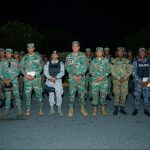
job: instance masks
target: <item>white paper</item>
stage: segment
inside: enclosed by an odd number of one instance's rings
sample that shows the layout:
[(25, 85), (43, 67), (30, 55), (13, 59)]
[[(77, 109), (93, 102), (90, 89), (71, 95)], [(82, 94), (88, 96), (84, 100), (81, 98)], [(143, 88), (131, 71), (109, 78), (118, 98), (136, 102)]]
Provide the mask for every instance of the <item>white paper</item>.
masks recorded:
[(27, 72), (28, 75), (35, 76), (35, 72)]
[[(146, 82), (148, 79), (149, 78), (143, 78), (143, 82)], [(149, 87), (150, 87), (150, 83), (146, 86)]]

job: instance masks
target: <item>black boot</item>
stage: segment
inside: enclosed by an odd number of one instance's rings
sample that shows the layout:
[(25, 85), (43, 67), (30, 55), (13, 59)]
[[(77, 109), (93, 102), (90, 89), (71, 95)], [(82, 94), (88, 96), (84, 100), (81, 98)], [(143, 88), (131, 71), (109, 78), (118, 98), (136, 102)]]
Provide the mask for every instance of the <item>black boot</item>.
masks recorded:
[(120, 109), (120, 113), (124, 114), (122, 115), (127, 115), (127, 112), (126, 112), (124, 107), (121, 107)]
[(149, 113), (148, 109), (144, 109), (144, 114), (147, 114), (145, 115), (150, 116), (150, 111)]
[(133, 113), (131, 114), (134, 116), (136, 116), (138, 113), (138, 109), (134, 109)]
[(0, 108), (4, 107), (5, 105), (5, 100), (3, 99), (0, 100), (1, 101)]
[(14, 108), (13, 99), (11, 99), (11, 102), (10, 109), (13, 109)]
[(118, 113), (118, 106), (113, 107), (115, 108), (113, 114), (113, 115), (117, 115)]

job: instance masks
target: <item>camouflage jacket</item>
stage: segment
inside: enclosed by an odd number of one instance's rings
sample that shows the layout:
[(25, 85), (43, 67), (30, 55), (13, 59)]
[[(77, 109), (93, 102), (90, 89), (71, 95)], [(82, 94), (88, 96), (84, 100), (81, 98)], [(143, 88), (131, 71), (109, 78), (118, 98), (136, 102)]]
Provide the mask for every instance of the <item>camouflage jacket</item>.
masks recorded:
[(41, 56), (36, 53), (34, 53), (34, 54), (30, 56), (29, 54), (26, 54), (23, 58), (21, 62), (21, 71), (24, 76), (27, 72), (35, 72), (35, 76), (36, 76), (40, 75), (43, 69), (43, 64), (44, 64), (42, 59)]
[(88, 61), (85, 55), (86, 54), (84, 54), (81, 52), (80, 51), (76, 57), (74, 54), (74, 53), (69, 54), (66, 59), (65, 67), (67, 72), (68, 72), (70, 77), (73, 75), (84, 75), (86, 73), (88, 66)]
[(90, 73), (92, 77), (91, 76), (92, 81), (98, 80), (97, 79), (98, 77), (102, 77), (104, 79), (102, 80), (107, 80), (107, 76), (109, 75), (110, 71), (110, 65), (108, 61), (108, 59), (104, 58), (94, 58), (91, 63), (90, 67), (89, 71), (90, 69)]
[(18, 77), (19, 73), (20, 73), (20, 69), (18, 61), (12, 58), (10, 59), (6, 59), (0, 62), (0, 69), (1, 67), (0, 72), (0, 77), (3, 81), (5, 79), (9, 79), (13, 80)]
[(114, 80), (118, 80), (123, 77), (124, 79), (128, 79), (132, 72), (132, 67), (129, 60), (125, 58), (121, 59), (121, 61), (118, 57), (114, 59), (113, 59), (111, 63), (111, 73), (113, 77)]

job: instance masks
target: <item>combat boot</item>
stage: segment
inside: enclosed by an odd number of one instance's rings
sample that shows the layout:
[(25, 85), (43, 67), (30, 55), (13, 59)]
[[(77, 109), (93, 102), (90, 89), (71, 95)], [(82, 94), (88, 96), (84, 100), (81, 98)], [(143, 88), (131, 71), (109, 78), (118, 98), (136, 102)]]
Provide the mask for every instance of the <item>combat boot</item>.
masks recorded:
[(101, 111), (100, 111), (102, 115), (108, 115), (107, 110), (106, 112), (106, 107), (104, 106), (102, 106)]
[(134, 116), (138, 114), (138, 109), (134, 109), (133, 113), (131, 114)]
[(93, 109), (92, 116), (96, 117), (97, 111), (97, 107), (95, 106), (93, 106)]
[(120, 113), (124, 114), (122, 115), (127, 115), (127, 112), (126, 112), (124, 107), (121, 106), (120, 111)]
[(58, 112), (59, 116), (63, 117), (61, 116), (63, 116), (63, 112), (62, 111), (61, 106), (58, 106)]
[(150, 111), (149, 113), (148, 109), (144, 109), (144, 114), (147, 114), (145, 115), (150, 116)]
[(118, 106), (113, 107), (115, 108), (113, 114), (113, 115), (117, 115), (118, 113)]
[(39, 110), (38, 115), (39, 116), (43, 116), (44, 114), (42, 110)]
[(84, 117), (89, 115), (88, 114), (86, 111), (84, 106), (81, 106), (80, 112)]
[(28, 108), (25, 115), (28, 116), (32, 115), (31, 114), (31, 110), (29, 109)]
[(73, 117), (74, 110), (73, 107), (69, 107), (68, 117)]

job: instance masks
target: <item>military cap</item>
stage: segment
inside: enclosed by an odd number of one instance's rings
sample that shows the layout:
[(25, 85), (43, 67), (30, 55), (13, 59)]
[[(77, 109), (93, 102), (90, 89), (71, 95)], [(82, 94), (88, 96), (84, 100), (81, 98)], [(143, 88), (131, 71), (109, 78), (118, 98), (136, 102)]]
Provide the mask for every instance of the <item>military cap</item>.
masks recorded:
[(27, 48), (34, 48), (34, 43), (28, 43), (27, 46)]
[(86, 48), (86, 52), (87, 52), (92, 50), (90, 48)]
[(18, 51), (14, 51), (15, 56), (16, 55), (19, 55), (19, 52)]
[(74, 41), (73, 40), (72, 45), (76, 44), (76, 45), (80, 46), (80, 43), (78, 41)]
[(121, 51), (125, 51), (125, 48), (123, 47), (118, 47), (117, 50), (117, 52)]
[(146, 52), (146, 49), (144, 48), (139, 48), (139, 53), (142, 52)]
[(1, 48), (0, 47), (0, 52), (5, 52), (5, 49)]
[(9, 48), (8, 49), (7, 47), (6, 52), (13, 53), (13, 50)]
[(104, 50), (105, 51), (109, 51), (110, 50), (109, 47), (105, 47)]
[(96, 47), (96, 52), (100, 51), (103, 52), (103, 47)]

